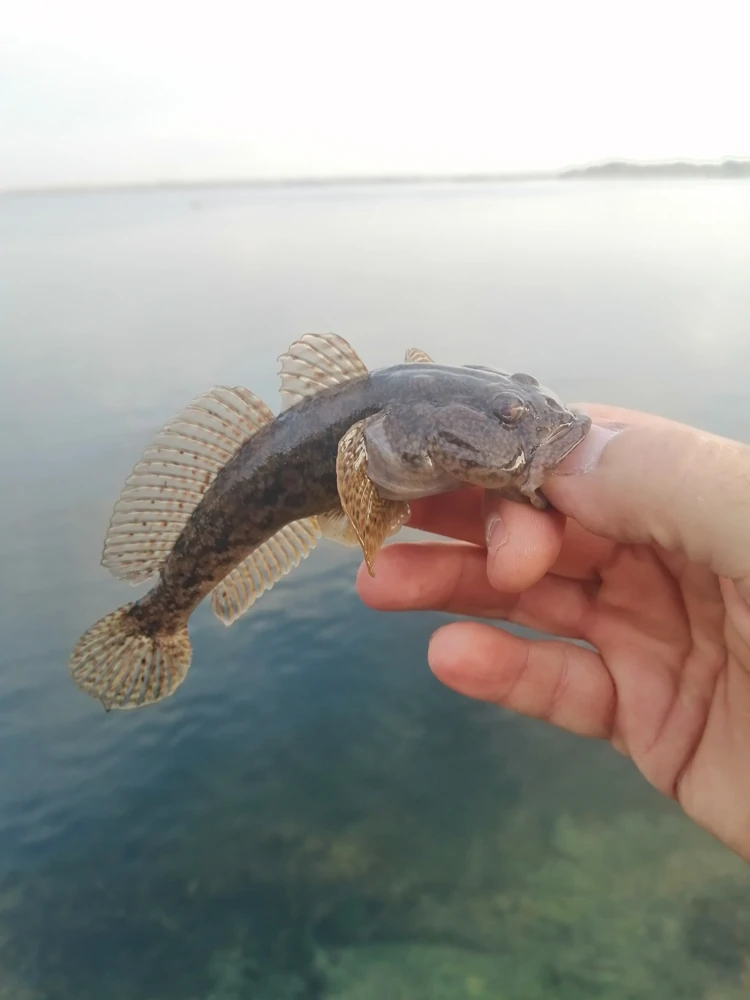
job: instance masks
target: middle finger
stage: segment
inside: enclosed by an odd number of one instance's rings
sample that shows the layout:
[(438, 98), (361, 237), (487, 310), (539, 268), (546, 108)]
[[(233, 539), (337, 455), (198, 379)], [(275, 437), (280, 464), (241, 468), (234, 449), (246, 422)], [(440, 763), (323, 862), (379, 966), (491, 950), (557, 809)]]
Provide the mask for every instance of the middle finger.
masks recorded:
[(374, 578), (360, 568), (357, 579), (358, 594), (366, 604), (378, 610), (391, 611), (436, 610), (467, 616), (496, 618), (534, 629), (569, 638), (586, 639), (595, 591), (590, 585), (549, 574), (522, 593), (502, 592), (492, 586), (486, 576), (486, 552), (475, 546), (452, 543), (399, 544), (388, 545), (377, 555)]

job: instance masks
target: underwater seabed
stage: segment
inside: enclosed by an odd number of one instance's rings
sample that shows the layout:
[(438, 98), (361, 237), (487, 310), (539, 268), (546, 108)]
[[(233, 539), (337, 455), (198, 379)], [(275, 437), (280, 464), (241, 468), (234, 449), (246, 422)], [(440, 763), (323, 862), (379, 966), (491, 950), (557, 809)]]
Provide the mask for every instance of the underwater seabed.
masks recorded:
[[(539, 818), (518, 810), (505, 824), (466, 843), (462, 871), (426, 856), (411, 869), (390, 864), (386, 849), (395, 832), (390, 822), (355, 825), (338, 837), (282, 825), (252, 838), (252, 828), (219, 831), (225, 849), (199, 858), (195, 840), (203, 831), (186, 832), (185, 854), (163, 859), (160, 877), (144, 882), (128, 877), (128, 857), (67, 859), (32, 877), (7, 879), (0, 900), (0, 999), (5, 1000), (327, 1000), (447, 1000), (539, 998), (626, 1000), (744, 1000), (750, 994), (750, 873), (745, 865), (676, 815), (650, 819), (624, 812), (613, 822), (558, 817), (545, 835)], [(429, 831), (412, 827), (401, 834), (429, 844)], [(116, 935), (121, 948), (103, 950), (98, 945)]]
[[(218, 633), (205, 608), (194, 631), (196, 659), (212, 667), (195, 673), (182, 704), (175, 697), (165, 709), (183, 721), (175, 731), (153, 716), (133, 761), (139, 779), (116, 795), (108, 815), (101, 795), (99, 816), (67, 828), (67, 837), (0, 874), (0, 1000), (550, 1000), (746, 1000), (750, 993), (750, 868), (646, 784), (630, 762), (608, 747), (455, 695), (433, 679), (423, 661), (429, 635), (445, 616), (431, 614), (384, 632), (382, 616), (362, 608), (350, 584), (354, 557), (333, 549), (306, 563), (285, 591), (276, 587), (252, 623)], [(91, 721), (111, 735), (103, 753), (117, 773), (138, 744), (129, 716), (102, 713)], [(212, 687), (220, 681), (223, 690), (234, 691), (232, 715), (217, 711)], [(325, 623), (316, 602), (340, 612)], [(305, 599), (315, 571), (315, 603)]]

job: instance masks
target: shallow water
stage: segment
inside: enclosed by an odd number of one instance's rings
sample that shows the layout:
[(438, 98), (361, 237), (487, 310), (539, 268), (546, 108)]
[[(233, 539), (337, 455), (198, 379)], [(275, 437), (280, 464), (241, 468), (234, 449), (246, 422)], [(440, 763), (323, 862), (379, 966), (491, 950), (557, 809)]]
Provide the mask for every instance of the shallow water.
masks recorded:
[(141, 451), (167, 417), (212, 383), (244, 384), (277, 407), (276, 357), (301, 332), (333, 330), (346, 337), (372, 368), (400, 360), (407, 346), (423, 347), (437, 360), (530, 371), (570, 401), (599, 400), (652, 410), (750, 441), (747, 377), (750, 365), (750, 183), (637, 182), (195, 191), (0, 199), (0, 635), (0, 999), (5, 1000), (338, 1000), (448, 998), (706, 998), (732, 1000), (750, 991), (750, 878), (744, 865), (689, 823), (612, 750), (463, 699), (438, 685), (426, 667), (426, 640), (443, 615), (382, 616), (360, 606), (352, 585), (359, 555), (327, 542), (228, 631), (202, 606), (191, 623), (193, 668), (173, 699), (143, 712), (107, 714), (69, 682), (65, 661), (77, 637), (94, 619), (134, 596), (98, 565), (102, 542), (116, 493)]

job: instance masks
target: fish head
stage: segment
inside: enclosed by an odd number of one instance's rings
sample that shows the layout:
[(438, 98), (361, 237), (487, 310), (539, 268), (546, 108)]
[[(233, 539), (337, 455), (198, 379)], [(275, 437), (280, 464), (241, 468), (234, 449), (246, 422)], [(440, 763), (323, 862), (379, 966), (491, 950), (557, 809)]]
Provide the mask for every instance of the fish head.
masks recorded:
[(435, 494), (469, 484), (528, 500), (539, 507), (548, 506), (539, 489), (545, 477), (586, 437), (592, 419), (564, 404), (557, 395), (528, 374), (511, 375), (485, 368), (475, 369), (476, 377), (468, 379), (453, 396), (439, 400), (422, 400), (388, 409), (372, 418), (365, 430), (369, 476), (384, 497), (407, 500)]
[(506, 375), (498, 373), (498, 379), (483, 384), (482, 388), (439, 408), (428, 449), (434, 461), (451, 470), (464, 481), (492, 488), (497, 481), (499, 487), (511, 481), (520, 486), (532, 471), (549, 471), (556, 467), (585, 436), (591, 424), (590, 417), (569, 407), (551, 390), (543, 386), (532, 376), (524, 374)]

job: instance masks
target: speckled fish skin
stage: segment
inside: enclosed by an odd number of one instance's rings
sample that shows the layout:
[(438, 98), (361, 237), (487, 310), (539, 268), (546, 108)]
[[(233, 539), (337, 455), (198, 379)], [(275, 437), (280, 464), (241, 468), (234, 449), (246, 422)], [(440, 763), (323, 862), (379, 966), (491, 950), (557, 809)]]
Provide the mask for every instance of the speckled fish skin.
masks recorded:
[(370, 573), (379, 547), (407, 519), (410, 500), (473, 484), (542, 508), (548, 506), (541, 489), (545, 476), (586, 436), (591, 419), (570, 409), (532, 377), (476, 366), (455, 367), (433, 363), (423, 351), (408, 350), (405, 363), (369, 372), (350, 346), (337, 335), (305, 334), (280, 358), (283, 410), (276, 416), (256, 395), (240, 387), (216, 387), (196, 398), (158, 433), (127, 480), (110, 521), (102, 562), (116, 577), (137, 584), (158, 577), (148, 593), (97, 620), (79, 639), (68, 664), (76, 685), (109, 708), (138, 708), (171, 695), (185, 678), (192, 656), (186, 625), (193, 611), (209, 593), (215, 615), (228, 626), (313, 549), (320, 535), (348, 544), (360, 544)]
[[(443, 366), (423, 366), (415, 372), (392, 369), (392, 380), (413, 378), (407, 398), (395, 398), (364, 430), (368, 456), (368, 474), (382, 496), (406, 501), (473, 484), (543, 508), (549, 505), (540, 490), (544, 475), (558, 464), (583, 439), (591, 424), (589, 417), (571, 410), (551, 391), (526, 374), (511, 375), (484, 367), (449, 369)], [(503, 419), (503, 407), (515, 416), (511, 423)]]
[[(507, 493), (515, 499), (524, 499), (519, 488), (528, 478), (530, 469), (542, 474), (560, 461), (585, 435), (591, 419), (571, 411), (536, 387), (489, 369), (455, 367), (433, 364), (404, 364), (381, 369), (308, 398), (283, 412), (255, 435), (221, 471), (175, 545), (156, 588), (130, 612), (148, 630), (162, 630), (167, 623), (184, 619), (248, 552), (292, 521), (326, 512), (338, 504), (336, 465), (338, 441), (355, 422), (382, 413), (392, 440), (392, 451), (374, 447), (368, 473), (383, 495), (407, 501), (471, 484)], [(520, 399), (525, 411), (516, 424), (506, 428), (496, 414), (499, 401)], [(527, 499), (545, 507), (543, 497), (535, 492)]]

